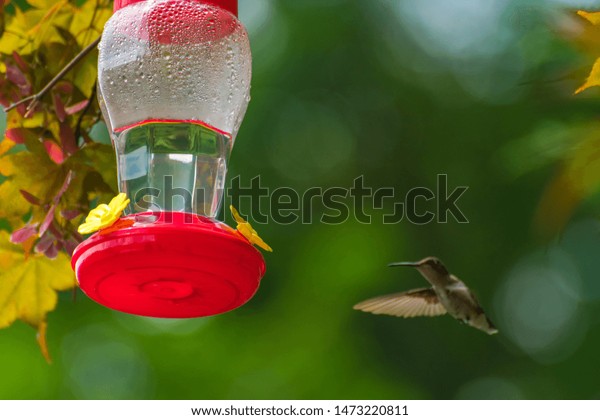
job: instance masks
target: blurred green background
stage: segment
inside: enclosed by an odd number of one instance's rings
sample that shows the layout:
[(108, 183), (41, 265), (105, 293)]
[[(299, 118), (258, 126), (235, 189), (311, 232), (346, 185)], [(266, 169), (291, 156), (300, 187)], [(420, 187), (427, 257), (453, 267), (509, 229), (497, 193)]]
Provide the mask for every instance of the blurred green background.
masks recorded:
[[(0, 333), (0, 399), (132, 398), (189, 399), (547, 399), (600, 399), (600, 382), (595, 371), (600, 343), (600, 224), (598, 220), (600, 197), (592, 187), (562, 224), (544, 225), (562, 205), (560, 190), (555, 201), (541, 200), (552, 180), (582, 143), (600, 131), (594, 122), (600, 115), (599, 91), (589, 91), (576, 97), (571, 94), (583, 81), (594, 59), (576, 50), (568, 39), (582, 24), (572, 12), (578, 8), (600, 9), (600, 1), (536, 0), (362, 0), (240, 0), (240, 18), (249, 30), (253, 51), (252, 100), (234, 149), (229, 179), (240, 174), (243, 186), (259, 174), (264, 187), (292, 187), (301, 193), (311, 187), (351, 187), (353, 179), (362, 175), (368, 187), (394, 187), (400, 200), (413, 187), (435, 188), (437, 174), (448, 174), (450, 189), (462, 185), (470, 187), (458, 203), (470, 223), (413, 225), (407, 221), (385, 226), (381, 218), (393, 205), (371, 211), (372, 223), (363, 225), (352, 218), (340, 226), (318, 223), (325, 209), (315, 206), (313, 224), (253, 224), (275, 251), (265, 256), (269, 269), (255, 298), (237, 311), (207, 319), (161, 320), (129, 316), (99, 306), (79, 292), (75, 302), (70, 293), (62, 294), (57, 310), (49, 315), (48, 342), (55, 363), (47, 365), (36, 346), (33, 329), (19, 322)], [(386, 268), (390, 261), (416, 260), (431, 254), (439, 257), (478, 294), (480, 301), (501, 332), (492, 338), (449, 317), (407, 320), (355, 312), (351, 307), (362, 299), (426, 285), (416, 271)], [(240, 212), (249, 214), (249, 202), (240, 200)], [(577, 168), (585, 177), (587, 166)]]

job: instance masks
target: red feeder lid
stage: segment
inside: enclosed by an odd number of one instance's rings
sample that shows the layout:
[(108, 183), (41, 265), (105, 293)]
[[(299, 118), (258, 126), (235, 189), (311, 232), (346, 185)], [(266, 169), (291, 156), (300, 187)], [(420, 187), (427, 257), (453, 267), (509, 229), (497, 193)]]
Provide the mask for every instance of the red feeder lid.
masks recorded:
[[(158, 2), (140, 16), (136, 25), (121, 24), (119, 31), (130, 36), (163, 44), (176, 44), (183, 45), (215, 41), (228, 36), (240, 26), (240, 21), (231, 13), (232, 9), (237, 12), (237, 0), (168, 0)], [(121, 0), (119, 4), (117, 0), (115, 4), (115, 10), (134, 3), (138, 3), (146, 0)], [(216, 5), (221, 7), (214, 8), (209, 5)]]
[[(238, 0), (192, 0), (194, 1), (198, 1), (202, 3), (212, 4), (217, 6), (223, 9), (227, 10), (236, 16), (238, 15)], [(114, 0), (114, 12), (118, 11), (118, 10), (131, 4), (132, 4), (147, 0)]]
[(222, 223), (192, 214), (176, 212), (160, 212), (130, 215), (123, 218), (137, 221), (134, 225), (105, 235), (96, 233), (78, 246), (73, 255), (72, 262), (80, 287), (90, 298), (103, 305), (116, 310), (137, 315), (166, 318), (188, 318), (210, 316), (226, 312), (242, 306), (255, 294), (266, 269), (262, 254), (235, 230)]

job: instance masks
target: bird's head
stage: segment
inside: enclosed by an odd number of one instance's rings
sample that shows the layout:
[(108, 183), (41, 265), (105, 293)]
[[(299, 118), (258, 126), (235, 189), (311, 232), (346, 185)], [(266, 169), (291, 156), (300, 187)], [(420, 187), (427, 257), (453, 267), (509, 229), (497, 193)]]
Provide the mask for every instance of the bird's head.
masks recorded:
[(444, 265), (438, 258), (434, 257), (427, 257), (417, 262), (396, 262), (389, 264), (390, 267), (397, 266), (404, 266), (413, 267), (421, 271), (426, 273), (431, 272), (435, 273), (439, 275), (448, 275), (449, 273)]
[(481, 330), (485, 332), (490, 335), (498, 333), (498, 330), (489, 318), (482, 312), (468, 322), (467, 323), (471, 326)]

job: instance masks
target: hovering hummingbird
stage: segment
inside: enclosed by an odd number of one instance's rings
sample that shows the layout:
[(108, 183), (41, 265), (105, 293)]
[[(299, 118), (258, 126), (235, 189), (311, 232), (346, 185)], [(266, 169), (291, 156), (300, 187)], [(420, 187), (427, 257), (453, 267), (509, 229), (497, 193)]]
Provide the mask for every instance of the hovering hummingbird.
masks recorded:
[(429, 257), (417, 262), (397, 262), (389, 264), (390, 267), (397, 266), (415, 267), (433, 287), (415, 289), (404, 292), (376, 297), (359, 303), (354, 306), (355, 309), (376, 314), (384, 314), (407, 318), (419, 316), (439, 316), (447, 313), (466, 324), (490, 334), (494, 334), (498, 331), (486, 315), (471, 290), (459, 279), (448, 271), (441, 261), (434, 257)]

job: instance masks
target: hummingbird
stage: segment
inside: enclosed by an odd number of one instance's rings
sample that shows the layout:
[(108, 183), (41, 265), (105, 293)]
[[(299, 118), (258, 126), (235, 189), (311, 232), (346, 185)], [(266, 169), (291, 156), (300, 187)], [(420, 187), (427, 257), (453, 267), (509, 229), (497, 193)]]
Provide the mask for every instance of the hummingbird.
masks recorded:
[(435, 257), (428, 257), (416, 262), (395, 262), (388, 265), (392, 267), (401, 266), (416, 268), (421, 274), (432, 286), (431, 288), (421, 288), (393, 294), (376, 297), (359, 303), (354, 306), (355, 309), (376, 314), (383, 314), (407, 318), (422, 316), (439, 316), (447, 313), (463, 323), (492, 335), (499, 332), (484, 312), (472, 291), (458, 278), (449, 272), (441, 261)]

